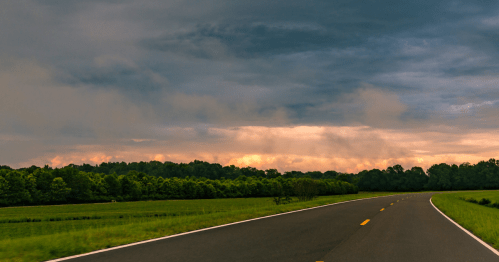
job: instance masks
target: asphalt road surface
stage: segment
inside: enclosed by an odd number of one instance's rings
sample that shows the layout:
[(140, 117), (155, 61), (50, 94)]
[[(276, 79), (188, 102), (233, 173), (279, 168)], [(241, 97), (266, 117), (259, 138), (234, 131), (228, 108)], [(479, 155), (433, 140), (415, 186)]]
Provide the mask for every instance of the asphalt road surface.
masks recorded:
[(299, 262), (332, 261), (348, 262), (353, 261), (450, 261), (454, 262), (467, 261), (499, 261), (499, 257), (454, 225), (434, 209), (429, 202), (432, 193), (420, 193), (376, 198), (346, 203), (299, 212), (252, 221), (195, 233), (76, 258), (67, 261), (78, 262), (88, 261), (97, 262), (101, 261), (112, 262), (134, 262), (215, 261), (219, 262), (230, 261), (246, 262), (251, 261), (295, 261)]

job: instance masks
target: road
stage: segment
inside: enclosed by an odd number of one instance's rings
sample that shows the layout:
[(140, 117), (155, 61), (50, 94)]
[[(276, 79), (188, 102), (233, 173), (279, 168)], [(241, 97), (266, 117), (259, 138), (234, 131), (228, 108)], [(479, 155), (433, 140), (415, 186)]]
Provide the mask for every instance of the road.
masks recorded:
[(209, 261), (236, 261), (240, 262), (255, 261), (295, 261), (299, 262), (332, 261), (394, 261), (398, 262), (405, 261), (499, 261), (499, 257), (454, 225), (434, 209), (429, 202), (432, 193), (419, 193), (376, 198), (340, 204), (237, 224), (109, 251), (76, 258), (67, 261), (75, 262), (92, 261), (120, 262)]

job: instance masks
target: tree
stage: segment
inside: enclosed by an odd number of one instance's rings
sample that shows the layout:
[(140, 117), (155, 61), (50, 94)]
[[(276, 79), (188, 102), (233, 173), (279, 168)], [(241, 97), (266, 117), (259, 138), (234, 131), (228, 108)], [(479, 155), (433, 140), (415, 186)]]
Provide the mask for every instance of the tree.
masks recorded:
[(32, 195), (34, 202), (40, 204), (47, 203), (51, 201), (51, 185), (53, 181), (54, 177), (51, 170), (47, 168), (42, 168), (44, 169), (38, 169), (34, 171), (32, 175), (35, 177), (36, 181), (36, 193)]
[(184, 196), (182, 190), (182, 180), (178, 178), (175, 177), (170, 179), (165, 179), (161, 187), (161, 193), (166, 194), (167, 198), (180, 199), (184, 198)]
[(426, 184), (428, 180), (428, 178), (425, 173), (421, 167), (414, 167), (409, 170), (405, 170), (405, 175), (407, 179), (407, 190), (414, 191), (419, 191), (423, 189)]
[(336, 171), (326, 171), (325, 173), (324, 171), (323, 178), (326, 179), (335, 179), (338, 174)]
[(51, 200), (58, 203), (62, 203), (66, 201), (68, 195), (71, 190), (63, 180), (61, 177), (56, 177), (51, 184), (50, 188), (51, 188), (50, 194), (51, 196)]
[(127, 175), (123, 175), (119, 177), (119, 180), (122, 188), (123, 198), (127, 200), (138, 200), (140, 199), (142, 194), (141, 187), (141, 183), (137, 181), (135, 181), (135, 177), (131, 170)]
[(216, 196), (216, 190), (213, 185), (209, 184), (206, 183), (201, 181), (202, 182), (198, 182), (198, 186), (202, 192), (203, 195), (200, 197), (205, 198), (215, 198)]
[(382, 191), (386, 190), (387, 186), (387, 182), (386, 173), (385, 173), (378, 169), (375, 169), (367, 171), (362, 171), (360, 177), (358, 184), (360, 190), (371, 191)]
[(274, 203), (277, 205), (289, 203), (291, 200), (290, 196), (286, 194), (286, 192), (283, 185), (281, 184), (279, 180), (275, 179), (274, 178), (271, 182), (271, 195), (273, 198)]
[(24, 177), (25, 181), (25, 188), (28, 192), (30, 196), (30, 202), (33, 203), (37, 202), (38, 196), (40, 194), (36, 187), (37, 187), (37, 183), (36, 178), (33, 174), (30, 174)]
[(109, 195), (115, 197), (120, 196), (122, 195), (122, 191), (120, 181), (119, 183), (118, 177), (116, 173), (112, 173), (114, 174), (104, 176), (105, 186), (107, 191)]
[(340, 181), (343, 181), (351, 183), (353, 178), (353, 176), (348, 174), (343, 173), (338, 175), (337, 175), (336, 179)]
[(298, 198), (301, 201), (305, 201), (314, 199), (318, 194), (318, 189), (316, 185), (316, 182), (310, 178), (298, 178), (293, 181), (294, 183), (294, 190), (295, 194)]
[(456, 188), (461, 190), (470, 188), (470, 181), (474, 175), (474, 168), (470, 163), (466, 162), (459, 165), (457, 172), (457, 177), (455, 178)]
[(3, 176), (0, 176), (0, 205), (2, 206), (6, 206), (9, 204), (7, 200), (7, 192), (9, 191), (9, 187), (8, 182)]
[[(107, 194), (108, 196), (107, 188), (107, 184), (103, 177), (102, 177), (98, 174), (94, 174), (94, 176), (91, 180), (91, 191), (92, 191), (91, 195), (97, 200), (107, 200)], [(91, 174), (93, 173), (88, 173)]]
[(17, 204), (25, 204), (31, 202), (31, 197), (28, 190), (26, 188), (26, 181), (27, 173), (13, 170), (12, 171), (8, 171), (4, 177), (7, 182), (9, 186), (7, 191), (6, 198), (10, 205)]
[(93, 198), (92, 197), (93, 195), (91, 190), (92, 184), (92, 182), (89, 177), (86, 173), (81, 171), (77, 171), (73, 176), (70, 183), (67, 183), (69, 188), (71, 188), (70, 194), (69, 196), (70, 200), (78, 202), (86, 202)]
[(281, 176), (281, 173), (276, 169), (269, 169), (265, 170), (265, 171), (267, 178), (276, 178)]
[(314, 179), (321, 179), (323, 176), (322, 172), (318, 171), (312, 171), (308, 172), (305, 174), (313, 178)]

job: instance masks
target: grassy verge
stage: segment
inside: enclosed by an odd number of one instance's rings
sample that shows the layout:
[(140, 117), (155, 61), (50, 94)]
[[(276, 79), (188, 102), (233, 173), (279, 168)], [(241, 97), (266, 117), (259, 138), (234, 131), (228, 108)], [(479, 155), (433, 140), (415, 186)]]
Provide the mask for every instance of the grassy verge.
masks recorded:
[[(362, 192), (354, 195), (322, 196), (312, 201), (302, 202), (294, 201), (288, 204), (276, 206), (270, 198), (226, 199), (168, 201), (151, 201), (107, 204), (91, 204), (35, 207), (0, 208), (0, 220), (5, 222), (0, 224), (0, 261), (40, 261), (83, 253), (153, 238), (169, 235), (270, 215), (328, 204), (357, 199), (396, 194), (391, 192), (366, 193)], [(55, 220), (52, 218), (76, 218), (90, 215), (100, 219), (78, 220)], [(9, 223), (4, 221), (25, 221), (26, 217), (41, 222), (23, 222)]]
[(432, 196), (432, 201), (437, 208), (456, 222), (497, 249), (499, 249), (499, 209), (484, 206), (468, 202), (461, 199), (459, 197), (476, 199), (487, 198), (499, 202), (499, 191), (483, 191), (481, 192), (469, 192), (453, 193), (437, 194)]

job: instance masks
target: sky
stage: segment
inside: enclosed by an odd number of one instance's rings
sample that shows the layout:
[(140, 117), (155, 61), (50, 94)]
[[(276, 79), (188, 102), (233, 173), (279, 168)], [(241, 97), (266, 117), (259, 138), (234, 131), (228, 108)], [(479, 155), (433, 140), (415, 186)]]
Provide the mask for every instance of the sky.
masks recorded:
[(320, 1), (229, 1), (151, 0), (129, 1), (49, 1), (6, 0), (0, 3), (0, 164), (18, 168), (32, 165), (61, 167), (70, 163), (133, 162), (156, 160), (188, 163), (196, 159), (224, 165), (250, 166), (262, 169), (355, 172), (401, 164), (405, 169), (418, 166), (425, 168), (441, 163), (456, 164), (499, 158), (499, 2), (494, 0), (466, 1), (358, 1), (354, 0)]

